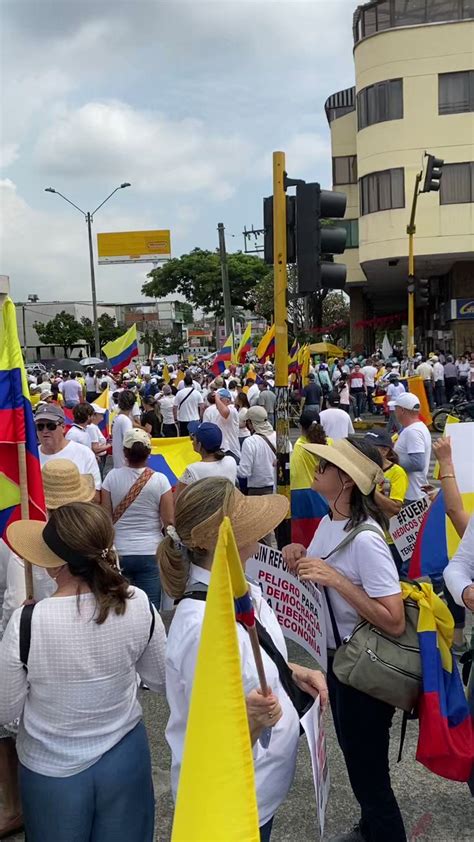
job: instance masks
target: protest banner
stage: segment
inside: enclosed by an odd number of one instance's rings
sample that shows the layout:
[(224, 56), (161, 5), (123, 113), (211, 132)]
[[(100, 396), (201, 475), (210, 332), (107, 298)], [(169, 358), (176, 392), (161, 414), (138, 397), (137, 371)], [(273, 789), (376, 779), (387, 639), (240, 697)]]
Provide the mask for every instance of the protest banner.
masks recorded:
[(426, 514), (430, 506), (430, 498), (426, 496), (405, 506), (394, 516), (389, 520), (389, 532), (403, 561), (409, 560), (412, 554), (421, 525)]
[(323, 670), (327, 670), (327, 652), (325, 618), (321, 593), (312, 582), (301, 582), (287, 567), (280, 552), (260, 543), (256, 556), (248, 560), (246, 566), (246, 574), (260, 584), (264, 597), (274, 612), (281, 626), (285, 637), (300, 645), (316, 660)]
[(320, 837), (322, 838), (324, 833), (325, 817), (330, 787), (330, 779), (328, 763), (326, 738), (320, 701), (319, 696), (308, 712), (301, 718), (300, 722), (305, 732), (310, 753), (315, 790)]

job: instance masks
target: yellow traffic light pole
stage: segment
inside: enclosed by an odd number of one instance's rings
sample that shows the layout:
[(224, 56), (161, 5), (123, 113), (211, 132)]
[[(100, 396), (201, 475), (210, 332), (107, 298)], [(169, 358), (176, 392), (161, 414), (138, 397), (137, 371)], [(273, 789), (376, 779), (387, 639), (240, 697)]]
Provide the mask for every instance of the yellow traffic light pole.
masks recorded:
[[(274, 310), (275, 332), (275, 380), (277, 400), (275, 409), (277, 442), (277, 480), (278, 492), (290, 498), (289, 453), (289, 405), (288, 382), (288, 337), (287, 314), (287, 230), (285, 176), (285, 153), (278, 151), (273, 153), (273, 226), (274, 248)], [(289, 522), (288, 518), (279, 530), (279, 545), (289, 540)]]
[(408, 242), (408, 333), (407, 350), (408, 358), (413, 359), (415, 352), (415, 271), (414, 248), (414, 236), (416, 232), (416, 227), (415, 223), (417, 203), (419, 193), (419, 189), (423, 174), (421, 170), (416, 176), (409, 225), (407, 226)]

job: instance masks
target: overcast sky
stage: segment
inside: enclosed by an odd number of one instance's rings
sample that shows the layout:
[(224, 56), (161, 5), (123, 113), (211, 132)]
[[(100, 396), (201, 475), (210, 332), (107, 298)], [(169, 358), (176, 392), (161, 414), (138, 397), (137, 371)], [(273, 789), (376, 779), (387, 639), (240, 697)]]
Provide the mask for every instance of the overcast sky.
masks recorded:
[[(276, 149), (286, 150), (288, 174), (330, 185), (329, 133), (323, 108), (327, 95), (353, 84), (351, 26), (355, 0), (108, 0), (1, 0), (2, 108), (0, 143), (1, 226), (0, 273), (10, 275), (14, 300), (35, 292), (42, 299), (89, 300), (90, 292), (86, 226), (77, 212), (58, 197), (44, 192), (45, 186), (53, 186), (86, 210), (93, 210), (118, 183), (130, 180), (132, 187), (119, 192), (95, 218), (95, 232), (171, 228), (173, 257), (196, 247), (215, 248), (218, 221), (226, 225), (229, 252), (243, 247), (243, 225), (261, 226), (262, 197), (271, 193), (271, 152)], [(149, 265), (97, 267), (98, 298), (103, 301), (137, 301)]]

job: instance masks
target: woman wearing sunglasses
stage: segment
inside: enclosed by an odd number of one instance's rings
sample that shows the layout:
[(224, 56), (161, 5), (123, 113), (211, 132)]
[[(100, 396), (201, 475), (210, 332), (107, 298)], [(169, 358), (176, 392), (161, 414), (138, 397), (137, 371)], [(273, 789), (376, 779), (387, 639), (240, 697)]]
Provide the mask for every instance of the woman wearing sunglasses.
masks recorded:
[[(337, 736), (346, 764), (352, 788), (361, 808), (361, 820), (353, 830), (337, 837), (333, 842), (405, 842), (406, 837), (401, 813), (391, 786), (388, 757), (390, 728), (394, 712), (393, 707), (340, 682), (333, 673), (333, 661), (338, 635), (341, 640), (352, 632), (360, 616), (392, 636), (402, 635), (405, 625), (404, 609), (397, 569), (383, 535), (387, 520), (374, 501), (376, 485), (383, 481), (382, 460), (379, 451), (370, 444), (353, 439), (341, 439), (331, 445), (307, 444), (304, 448), (320, 458), (312, 488), (327, 499), (331, 512), (323, 518), (307, 550), (302, 544), (292, 544), (284, 548), (283, 555), (290, 568), (296, 570), (300, 579), (314, 582), (324, 589), (328, 646), (328, 682), (330, 702)], [(373, 530), (359, 532), (340, 552), (335, 549), (360, 524), (368, 524)], [(328, 609), (328, 599), (334, 615), (334, 628)]]

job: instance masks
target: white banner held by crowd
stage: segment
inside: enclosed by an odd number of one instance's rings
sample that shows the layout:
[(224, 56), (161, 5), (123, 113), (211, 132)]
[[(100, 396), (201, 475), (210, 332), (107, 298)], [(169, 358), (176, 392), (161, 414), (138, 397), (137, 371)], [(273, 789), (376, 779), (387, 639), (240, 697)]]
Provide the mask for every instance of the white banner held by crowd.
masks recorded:
[(284, 636), (303, 647), (318, 663), (323, 670), (327, 670), (327, 649), (324, 610), (320, 590), (311, 582), (301, 582), (287, 567), (280, 552), (260, 543), (258, 554), (247, 561), (245, 573), (261, 586), (264, 597), (274, 612), (282, 628)]
[(330, 787), (330, 779), (328, 763), (326, 738), (323, 721), (323, 716), (319, 696), (307, 713), (301, 718), (300, 722), (305, 732), (310, 753), (315, 790), (320, 837), (322, 838), (324, 833), (325, 817)]
[(403, 561), (408, 561), (411, 557), (421, 525), (430, 505), (430, 500), (427, 495), (419, 500), (413, 502), (405, 506), (394, 516), (389, 520), (389, 532)]

